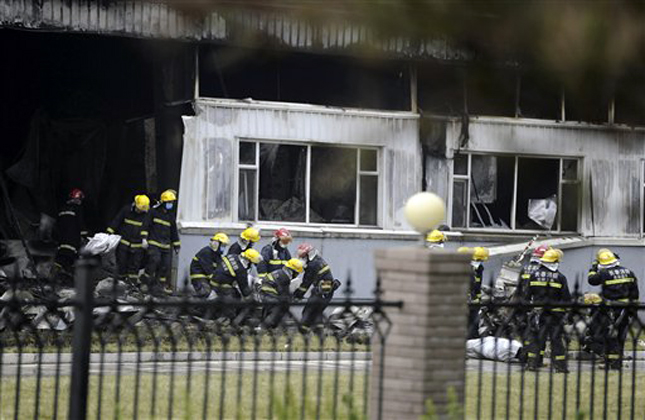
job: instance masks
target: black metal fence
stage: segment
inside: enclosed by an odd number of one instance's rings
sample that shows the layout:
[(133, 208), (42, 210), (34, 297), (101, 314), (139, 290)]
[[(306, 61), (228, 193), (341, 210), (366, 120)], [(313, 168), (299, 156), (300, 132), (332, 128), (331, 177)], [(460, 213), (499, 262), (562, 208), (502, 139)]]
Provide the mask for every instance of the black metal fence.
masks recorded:
[(466, 418), (515, 419), (559, 418), (564, 419), (616, 418), (645, 419), (645, 337), (643, 333), (643, 319), (645, 304), (599, 301), (596, 296), (579, 294), (576, 287), (574, 302), (565, 303), (526, 304), (495, 298), (470, 306), (479, 310), (479, 338), (468, 339), (467, 346), (469, 358), (466, 364)]
[[(268, 329), (261, 324), (262, 315), (272, 304), (201, 299), (182, 296), (159, 299), (139, 296), (134, 286), (107, 280), (98, 285), (90, 262), (85, 261), (77, 274), (75, 293), (52, 293), (47, 284), (27, 284), (23, 281), (9, 282), (0, 301), (0, 418), (72, 418), (225, 418), (252, 419), (367, 418), (373, 339), (385, 343), (390, 324), (384, 308), (401, 304), (381, 301), (378, 285), (373, 299), (352, 299), (351, 280), (347, 280), (316, 324), (304, 329), (300, 322), (300, 313), (307, 302), (288, 302), (280, 326)], [(233, 323), (222, 312), (245, 313)]]

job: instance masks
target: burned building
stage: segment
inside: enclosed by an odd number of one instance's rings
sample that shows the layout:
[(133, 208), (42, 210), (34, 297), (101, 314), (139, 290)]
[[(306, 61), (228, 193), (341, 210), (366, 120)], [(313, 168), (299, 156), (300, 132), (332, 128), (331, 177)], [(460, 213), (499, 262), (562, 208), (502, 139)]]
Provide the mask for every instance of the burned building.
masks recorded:
[[(138, 192), (154, 196), (166, 188), (179, 188), (179, 222), (183, 245), (178, 264), (177, 282), (185, 281), (189, 260), (216, 230), (236, 235), (248, 222), (259, 226), (267, 237), (274, 228), (285, 226), (292, 230), (297, 242), (308, 241), (319, 247), (340, 278), (351, 272), (360, 294), (368, 294), (373, 286), (372, 250), (419, 240), (402, 218), (406, 198), (422, 189), (434, 191), (446, 199), (450, 240), (456, 244), (482, 242), (501, 245), (521, 242), (537, 234), (552, 238), (567, 238), (575, 263), (586, 265), (596, 244), (620, 245), (625, 257), (640, 252), (645, 215), (645, 73), (633, 71), (608, 86), (582, 74), (576, 86), (520, 58), (503, 61), (483, 58), (476, 46), (456, 45), (443, 38), (384, 35), (354, 19), (319, 20), (280, 7), (190, 10), (178, 3), (58, 1), (22, 2), (0, 0), (0, 43), (3, 53), (3, 177), (27, 235), (37, 239), (42, 221), (53, 214), (67, 189), (78, 186), (87, 190), (91, 229), (100, 232), (119, 208)], [(17, 237), (6, 211), (1, 225), (3, 238)]]

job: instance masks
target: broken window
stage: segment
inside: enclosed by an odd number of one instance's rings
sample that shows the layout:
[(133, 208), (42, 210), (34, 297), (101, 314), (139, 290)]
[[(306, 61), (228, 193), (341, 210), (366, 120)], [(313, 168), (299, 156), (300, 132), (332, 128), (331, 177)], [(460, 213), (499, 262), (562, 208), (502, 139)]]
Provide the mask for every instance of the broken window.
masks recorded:
[(378, 149), (362, 149), (345, 147), (300, 145), (243, 141), (239, 142), (239, 168), (238, 219), (246, 221), (270, 221), (373, 226), (378, 225), (379, 168)]
[(453, 165), (452, 218), (452, 226), (456, 228), (483, 228), (525, 230), (577, 231), (578, 226), (579, 178), (577, 159), (522, 157), (492, 155), (456, 154)]

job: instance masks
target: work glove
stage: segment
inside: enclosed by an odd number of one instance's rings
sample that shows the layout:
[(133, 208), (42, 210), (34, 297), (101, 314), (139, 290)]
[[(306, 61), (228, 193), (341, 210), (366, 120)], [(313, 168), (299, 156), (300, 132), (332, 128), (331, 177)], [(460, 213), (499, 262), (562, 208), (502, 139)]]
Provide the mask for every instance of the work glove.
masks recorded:
[(148, 241), (145, 239), (143, 239), (142, 242), (142, 247), (143, 249), (147, 249), (149, 245), (148, 246)]

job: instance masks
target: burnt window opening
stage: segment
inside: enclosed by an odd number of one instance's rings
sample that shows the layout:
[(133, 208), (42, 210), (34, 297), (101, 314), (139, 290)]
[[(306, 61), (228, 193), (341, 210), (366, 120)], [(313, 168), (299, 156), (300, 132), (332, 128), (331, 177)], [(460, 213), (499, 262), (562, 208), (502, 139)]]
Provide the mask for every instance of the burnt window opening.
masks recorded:
[(580, 191), (579, 172), (579, 163), (577, 159), (507, 156), (499, 155), (461, 154), (455, 156), (453, 164), (451, 223), (453, 228), (463, 228), (534, 231), (538, 230), (574, 232), (578, 230), (579, 196)]
[(374, 109), (408, 110), (410, 105), (410, 83), (408, 65), (402, 61), (365, 59), (327, 55), (319, 55), (282, 51), (245, 49), (240, 48), (208, 46), (200, 49), (200, 96), (239, 99), (251, 98), (257, 100), (276, 101)]
[(379, 166), (378, 149), (308, 145), (300, 145), (245, 141), (239, 141), (238, 198), (238, 219), (244, 221), (264, 221), (365, 226), (378, 226)]
[(551, 120), (556, 121), (561, 119), (561, 103), (562, 89), (560, 84), (551, 78), (546, 72), (534, 71), (525, 71), (521, 73), (519, 81), (518, 117), (523, 118), (530, 118)]
[(615, 100), (615, 112), (614, 121), (619, 124), (625, 124), (635, 126), (645, 126), (645, 68), (641, 68), (640, 71), (636, 71), (618, 81), (616, 85)]
[(418, 100), (419, 107), (424, 113), (453, 116), (460, 115), (464, 112), (464, 86), (463, 69), (455, 66), (436, 64), (418, 63), (417, 68)]
[(516, 111), (517, 71), (514, 69), (479, 66), (472, 66), (467, 69), (466, 74), (466, 97), (468, 114), (473, 115), (515, 117)]
[(583, 122), (599, 124), (607, 123), (609, 118), (609, 105), (614, 94), (613, 82), (610, 82), (605, 76), (598, 74), (583, 74), (576, 77), (569, 81), (565, 89), (565, 120), (570, 121)]

